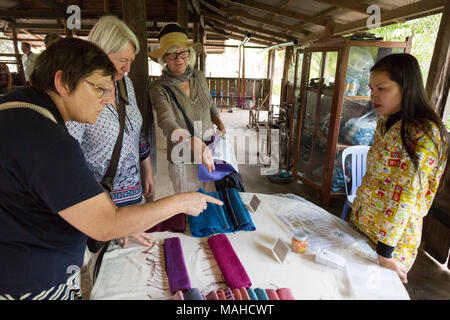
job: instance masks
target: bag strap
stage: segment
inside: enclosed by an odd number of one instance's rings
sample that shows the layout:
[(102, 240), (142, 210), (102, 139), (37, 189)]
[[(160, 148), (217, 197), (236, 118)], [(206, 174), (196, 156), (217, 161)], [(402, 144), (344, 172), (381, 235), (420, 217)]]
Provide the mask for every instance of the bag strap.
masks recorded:
[(194, 137), (194, 128), (192, 124), (184, 110), (179, 103), (174, 93), (168, 86), (162, 85), (163, 89), (167, 92), (169, 96), (175, 103), (182, 114), (186, 123), (187, 127), (188, 130), (192, 137), (193, 135)]
[(111, 193), (112, 191), (113, 183), (116, 173), (122, 147), (124, 128), (125, 124), (126, 110), (126, 102), (122, 96), (124, 92), (126, 93), (126, 87), (123, 78), (122, 80), (117, 81), (120, 94), (118, 94), (118, 101), (119, 103), (118, 108), (119, 122), (120, 126), (119, 130), (119, 134), (115, 143), (109, 166), (101, 183), (104, 188), (106, 187), (108, 192)]
[(39, 113), (45, 117), (49, 119), (55, 123), (57, 123), (56, 119), (50, 111), (42, 107), (29, 103), (17, 101), (13, 101), (1, 104), (0, 105), (0, 110), (4, 110), (18, 108), (27, 108)]

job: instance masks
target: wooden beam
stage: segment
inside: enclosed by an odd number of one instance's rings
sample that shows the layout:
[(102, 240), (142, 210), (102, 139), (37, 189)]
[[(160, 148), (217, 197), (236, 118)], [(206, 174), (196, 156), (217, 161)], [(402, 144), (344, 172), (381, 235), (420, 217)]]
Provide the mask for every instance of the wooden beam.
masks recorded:
[[(21, 31), (29, 35), (30, 35), (35, 38), (35, 39), (31, 40), (32, 41), (36, 41), (34, 40), (36, 39), (40, 40), (44, 39), (42, 38), (44, 37), (40, 36), (34, 34), (26, 29), (20, 28), (19, 31)], [(22, 38), (21, 41), (24, 41)]]
[(290, 40), (293, 38), (292, 37), (288, 35), (283, 33), (279, 33), (271, 31), (243, 23), (235, 20), (231, 20), (227, 18), (215, 14), (207, 13), (203, 13), (204, 16), (211, 19), (229, 24), (232, 24), (238, 27), (240, 27), (248, 30), (249, 31), (254, 31), (265, 34), (270, 35), (277, 38), (285, 40)]
[[(38, 10), (0, 10), (0, 19), (19, 18), (39, 18), (43, 19), (47, 18), (49, 19), (62, 18), (66, 18), (67, 15), (65, 11)], [(97, 19), (105, 13), (101, 12), (83, 12), (82, 17), (84, 19)], [(121, 14), (119, 17), (120, 18)]]
[(306, 15), (301, 13), (288, 10), (265, 4), (252, 0), (243, 0), (245, 1), (237, 0), (225, 0), (239, 5), (246, 6), (255, 9), (257, 9), (268, 12), (298, 20), (318, 25), (322, 26), (326, 26), (326, 21), (322, 19), (319, 19), (313, 16)]
[(443, 115), (444, 110), (440, 108), (445, 97), (443, 93), (449, 87), (445, 88), (447, 82), (449, 78), (450, 70), (450, 2), (447, 3), (443, 11), (440, 25), (435, 44), (426, 84), (426, 90), (431, 101), (432, 106), (438, 114)]
[(177, 0), (177, 21), (180, 26), (184, 29), (187, 30), (188, 24), (188, 1), (186, 0)]
[(297, 27), (293, 25), (289, 25), (271, 20), (270, 20), (266, 18), (255, 16), (247, 13), (241, 10), (225, 10), (228, 16), (237, 16), (256, 21), (264, 24), (267, 25), (291, 31), (299, 34), (303, 34), (307, 33), (307, 31), (301, 27)]
[(367, 15), (367, 7), (370, 5), (366, 5), (353, 0), (314, 0), (314, 1), (327, 4), (332, 6), (334, 7), (338, 7), (348, 9), (357, 12), (362, 13)]
[(297, 39), (298, 43), (298, 45), (303, 44), (307, 42), (311, 42), (319, 39), (325, 37), (332, 35), (332, 32), (334, 24), (333, 20), (329, 20), (329, 24), (328, 25), (323, 31), (312, 34), (301, 38)]
[[(447, 0), (422, 0), (422, 1), (401, 7), (385, 13), (381, 16), (380, 25), (385, 25), (393, 23), (400, 19), (411, 19), (415, 17), (439, 10), (442, 10)], [(331, 35), (341, 35), (363, 30), (368, 30), (367, 23), (367, 19), (362, 19), (357, 21), (346, 24), (329, 24), (328, 29), (298, 39), (299, 43), (303, 43), (317, 40), (323, 37)]]
[[(252, 37), (250, 41), (254, 41), (255, 39), (264, 41), (263, 45), (272, 45), (272, 44), (277, 42), (279, 40), (272, 38), (256, 34), (252, 34)], [(237, 28), (224, 25), (223, 24), (220, 28), (228, 31), (241, 34), (245, 36), (248, 32), (247, 30), (241, 30)], [(227, 37), (231, 35), (227, 33)]]
[[(443, 9), (448, 0), (422, 0), (422, 1), (400, 7), (399, 8), (384, 12), (380, 17), (380, 25), (386, 25), (392, 23), (400, 19), (409, 19), (432, 12)], [(346, 24), (336, 25), (333, 31), (333, 35), (340, 35), (368, 29), (367, 24), (367, 19), (362, 19), (357, 21)]]
[(110, 11), (110, 5), (109, 0), (104, 0), (103, 3), (104, 11), (105, 13), (109, 13)]

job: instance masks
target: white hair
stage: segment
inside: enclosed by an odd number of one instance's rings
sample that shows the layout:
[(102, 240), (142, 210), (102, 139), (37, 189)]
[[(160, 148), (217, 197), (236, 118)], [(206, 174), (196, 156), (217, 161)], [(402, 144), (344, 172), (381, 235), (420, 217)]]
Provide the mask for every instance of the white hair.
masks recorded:
[(129, 42), (135, 47), (135, 54), (138, 54), (140, 48), (138, 39), (131, 29), (122, 21), (115, 16), (107, 16), (100, 18), (88, 35), (88, 40), (99, 46), (107, 54), (117, 53), (125, 49)]
[[(195, 64), (197, 59), (197, 55), (195, 50), (193, 47), (189, 47), (189, 52), (190, 52), (188, 65), (191, 66), (192, 70), (195, 66)], [(165, 54), (160, 58), (158, 58), (158, 63), (163, 66), (165, 66), (166, 63), (165, 58)], [(171, 53), (175, 52), (177, 48), (180, 48), (177, 46), (173, 46), (169, 48), (166, 53)]]

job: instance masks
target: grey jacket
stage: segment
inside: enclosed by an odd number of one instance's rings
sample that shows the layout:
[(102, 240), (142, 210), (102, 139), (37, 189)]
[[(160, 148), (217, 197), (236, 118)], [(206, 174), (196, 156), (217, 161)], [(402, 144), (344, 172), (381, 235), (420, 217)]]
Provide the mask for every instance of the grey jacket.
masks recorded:
[[(214, 129), (212, 119), (220, 112), (212, 100), (205, 77), (202, 72), (195, 69), (190, 81), (190, 96), (189, 98), (179, 86), (170, 86), (180, 104), (194, 127), (196, 121), (201, 121), (201, 134), (204, 141), (209, 140), (214, 133)], [(171, 140), (172, 132), (176, 129), (187, 129), (187, 125), (181, 112), (174, 101), (169, 96), (167, 92), (159, 85), (150, 88), (149, 93), (153, 108), (156, 110), (158, 126), (163, 130), (163, 134), (167, 139), (167, 159), (173, 163), (170, 158), (172, 150), (175, 144)]]

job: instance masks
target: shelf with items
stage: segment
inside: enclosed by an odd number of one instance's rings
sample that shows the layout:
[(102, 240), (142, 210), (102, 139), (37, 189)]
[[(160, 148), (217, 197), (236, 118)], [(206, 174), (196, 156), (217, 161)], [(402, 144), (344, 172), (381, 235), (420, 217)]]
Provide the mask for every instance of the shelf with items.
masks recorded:
[(377, 120), (370, 97), (369, 84), (370, 69), (376, 62), (384, 56), (392, 53), (409, 52), (411, 47), (411, 39), (401, 42), (371, 41), (358, 41), (340, 37), (332, 37), (313, 43), (303, 51), (302, 76), (300, 88), (299, 105), (295, 142), (293, 173), (295, 178), (300, 180), (319, 191), (323, 202), (323, 207), (327, 207), (330, 198), (345, 196), (345, 189), (341, 158), (342, 151), (352, 145), (369, 145), (372, 140)]

